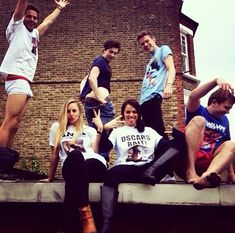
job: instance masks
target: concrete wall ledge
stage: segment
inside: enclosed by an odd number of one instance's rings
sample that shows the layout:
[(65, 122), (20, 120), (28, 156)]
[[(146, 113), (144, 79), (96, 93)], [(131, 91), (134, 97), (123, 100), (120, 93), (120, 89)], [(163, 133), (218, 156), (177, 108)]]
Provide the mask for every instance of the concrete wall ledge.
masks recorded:
[[(217, 188), (210, 189), (206, 189), (199, 191), (194, 189), (192, 185), (181, 183), (170, 184), (162, 183), (154, 186), (141, 184), (135, 184), (125, 183), (119, 185), (119, 203), (142, 204), (171, 205), (208, 206), (235, 206), (235, 185), (224, 184)], [(2, 181), (0, 184), (0, 202), (14, 202), (37, 203), (58, 203), (63, 202), (64, 194), (64, 181), (58, 181), (51, 183), (46, 183), (34, 181)], [(100, 202), (100, 187), (103, 183), (91, 183), (89, 193), (91, 203), (92, 202)]]

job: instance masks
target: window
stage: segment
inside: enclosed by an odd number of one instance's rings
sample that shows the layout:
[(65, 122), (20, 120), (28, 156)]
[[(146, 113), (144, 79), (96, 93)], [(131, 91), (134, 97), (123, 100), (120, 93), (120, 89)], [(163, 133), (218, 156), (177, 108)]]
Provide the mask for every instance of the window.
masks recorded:
[(187, 72), (189, 69), (189, 62), (188, 51), (187, 36), (185, 34), (181, 33), (181, 47), (182, 63), (183, 61), (182, 66), (183, 66), (182, 68), (183, 72)]
[(187, 105), (189, 96), (191, 92), (190, 90), (184, 89), (184, 105), (186, 106)]

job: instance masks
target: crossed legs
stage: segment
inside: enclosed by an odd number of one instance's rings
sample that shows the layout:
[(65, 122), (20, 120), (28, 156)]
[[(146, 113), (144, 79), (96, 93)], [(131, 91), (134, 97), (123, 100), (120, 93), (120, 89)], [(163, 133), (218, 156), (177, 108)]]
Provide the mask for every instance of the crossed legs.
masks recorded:
[(220, 179), (219, 174), (221, 174), (225, 169), (229, 168), (230, 181), (235, 182), (235, 177), (233, 169), (231, 167), (234, 160), (235, 152), (235, 142), (231, 141), (227, 141), (220, 145), (213, 154), (213, 158), (207, 170), (199, 177), (197, 173), (195, 168), (196, 156), (198, 152), (203, 139), (205, 127), (206, 122), (204, 118), (200, 116), (195, 116), (189, 123), (186, 128), (185, 134), (188, 150), (188, 156), (186, 174), (185, 180), (189, 183), (193, 183), (195, 188), (200, 189), (206, 188), (213, 187), (220, 183)]
[[(214, 174), (214, 178), (211, 179), (218, 179), (218, 183), (220, 181), (219, 178), (219, 174), (220, 174), (225, 170), (231, 166), (234, 160), (235, 152), (235, 142), (231, 141), (227, 141), (220, 145), (214, 154), (214, 157), (209, 166), (207, 170), (203, 173), (201, 177), (195, 179), (194, 183), (194, 187), (198, 189), (208, 188), (213, 187), (214, 183), (210, 180), (211, 178), (211, 174)], [(234, 176), (234, 172), (232, 171), (233, 174), (229, 174), (231, 177)], [(216, 174), (218, 174), (217, 176), (216, 178)]]

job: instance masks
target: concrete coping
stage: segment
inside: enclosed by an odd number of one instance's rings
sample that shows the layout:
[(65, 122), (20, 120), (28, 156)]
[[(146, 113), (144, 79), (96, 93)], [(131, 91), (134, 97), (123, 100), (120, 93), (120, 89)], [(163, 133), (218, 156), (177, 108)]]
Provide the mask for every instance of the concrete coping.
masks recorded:
[[(183, 205), (200, 206), (204, 205), (211, 206), (209, 205), (218, 206), (235, 206), (235, 185), (224, 184), (217, 188), (210, 189), (206, 189), (199, 191), (194, 189), (192, 185), (188, 184), (180, 183), (171, 184), (161, 183), (154, 186), (142, 184), (126, 183), (119, 184), (119, 192), (120, 192), (118, 201), (119, 203), (142, 204), (171, 205)], [(57, 181), (50, 183), (46, 183), (34, 181), (2, 181), (0, 184), (0, 202), (15, 202), (38, 203), (59, 203), (63, 202), (64, 196), (64, 181)], [(91, 202), (100, 202), (100, 187), (103, 183), (91, 183), (89, 189), (89, 197)]]

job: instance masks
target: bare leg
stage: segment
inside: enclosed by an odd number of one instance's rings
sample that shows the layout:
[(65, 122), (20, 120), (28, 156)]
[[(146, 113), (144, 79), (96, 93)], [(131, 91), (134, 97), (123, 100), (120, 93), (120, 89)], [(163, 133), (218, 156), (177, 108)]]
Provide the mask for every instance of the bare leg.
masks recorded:
[(200, 187), (200, 189), (212, 187), (211, 183), (208, 181), (208, 177), (211, 173), (215, 173), (220, 174), (232, 164), (234, 160), (235, 152), (235, 142), (230, 141), (226, 141), (216, 150), (214, 154), (215, 156), (206, 172), (203, 173), (202, 176), (195, 180), (195, 185), (199, 187)]
[(28, 96), (25, 94), (9, 94), (7, 100), (6, 105), (5, 116), (2, 124), (0, 128), (0, 147), (6, 147), (11, 148), (13, 141), (15, 135), (19, 127), (19, 124), (22, 119), (25, 112), (27, 108), (29, 100)]
[(231, 184), (235, 184), (235, 177), (234, 166), (234, 162), (230, 164), (227, 170), (228, 170), (228, 172), (227, 181), (233, 183)]
[(194, 183), (195, 179), (198, 179), (199, 177), (196, 172), (195, 170), (195, 166), (196, 154), (199, 150), (201, 143), (203, 139), (204, 131), (206, 122), (204, 118), (200, 116), (195, 116), (189, 123), (186, 128), (186, 130), (185, 135), (187, 144), (188, 152), (188, 159), (187, 164), (186, 177), (185, 178), (187, 183)]

